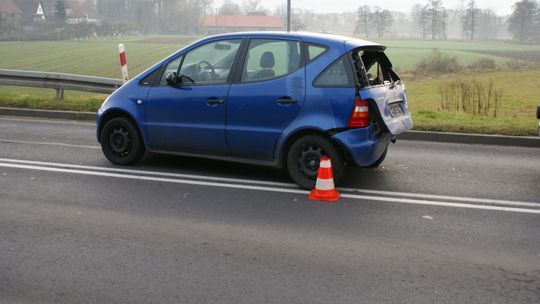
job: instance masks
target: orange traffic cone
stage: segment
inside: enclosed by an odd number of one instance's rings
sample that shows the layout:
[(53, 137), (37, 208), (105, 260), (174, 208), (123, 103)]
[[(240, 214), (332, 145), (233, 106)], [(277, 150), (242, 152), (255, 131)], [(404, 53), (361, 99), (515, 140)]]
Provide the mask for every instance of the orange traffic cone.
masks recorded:
[(340, 193), (335, 190), (331, 165), (331, 161), (329, 157), (324, 157), (320, 159), (320, 163), (315, 189), (311, 190), (310, 194), (308, 198), (311, 200), (320, 201), (335, 202), (339, 199)]

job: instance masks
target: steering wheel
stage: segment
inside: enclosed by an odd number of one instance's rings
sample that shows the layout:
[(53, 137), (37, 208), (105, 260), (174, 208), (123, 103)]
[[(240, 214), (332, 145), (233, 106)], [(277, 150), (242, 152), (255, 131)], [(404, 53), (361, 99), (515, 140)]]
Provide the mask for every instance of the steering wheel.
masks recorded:
[(198, 63), (197, 62), (196, 70), (196, 74), (197, 74), (203, 70), (203, 68), (204, 64), (207, 68), (206, 70), (209, 70), (211, 73), (211, 79), (213, 79), (213, 80), (217, 78), (217, 76), (213, 67), (208, 61), (203, 60)]

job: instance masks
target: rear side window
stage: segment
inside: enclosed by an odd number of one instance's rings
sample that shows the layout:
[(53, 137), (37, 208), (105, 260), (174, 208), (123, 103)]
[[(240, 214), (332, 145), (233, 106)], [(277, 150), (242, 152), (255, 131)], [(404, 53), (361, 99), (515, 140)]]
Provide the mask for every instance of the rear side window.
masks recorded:
[(315, 79), (314, 84), (315, 87), (354, 87), (353, 77), (349, 61), (346, 54), (337, 60), (329, 66)]
[(307, 44), (307, 57), (309, 62), (310, 62), (314, 60), (321, 55), (327, 50), (327, 47), (319, 45), (313, 44)]

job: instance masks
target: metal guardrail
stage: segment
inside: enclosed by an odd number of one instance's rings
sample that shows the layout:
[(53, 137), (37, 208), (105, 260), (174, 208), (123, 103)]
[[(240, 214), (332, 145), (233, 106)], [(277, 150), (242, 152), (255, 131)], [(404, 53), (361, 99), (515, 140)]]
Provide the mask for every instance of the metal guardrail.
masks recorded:
[(63, 99), (64, 90), (71, 90), (110, 94), (122, 85), (122, 81), (118, 79), (96, 77), (70, 74), (46, 72), (0, 69), (0, 85), (5, 85), (56, 89), (56, 99)]

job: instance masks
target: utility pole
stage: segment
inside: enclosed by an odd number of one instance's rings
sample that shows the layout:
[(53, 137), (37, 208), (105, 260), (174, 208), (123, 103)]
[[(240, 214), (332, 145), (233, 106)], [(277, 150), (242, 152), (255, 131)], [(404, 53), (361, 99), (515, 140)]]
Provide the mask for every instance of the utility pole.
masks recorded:
[(291, 0), (287, 0), (287, 32), (290, 32), (291, 28)]

